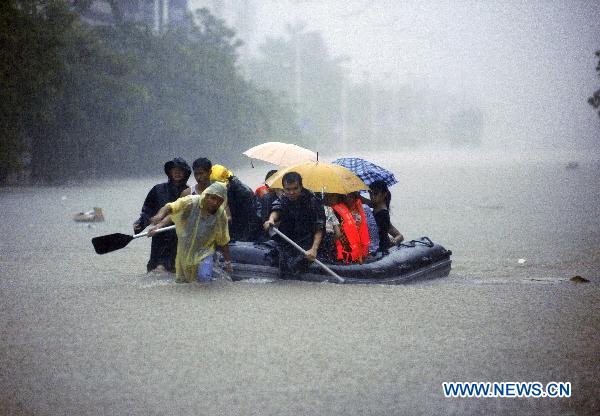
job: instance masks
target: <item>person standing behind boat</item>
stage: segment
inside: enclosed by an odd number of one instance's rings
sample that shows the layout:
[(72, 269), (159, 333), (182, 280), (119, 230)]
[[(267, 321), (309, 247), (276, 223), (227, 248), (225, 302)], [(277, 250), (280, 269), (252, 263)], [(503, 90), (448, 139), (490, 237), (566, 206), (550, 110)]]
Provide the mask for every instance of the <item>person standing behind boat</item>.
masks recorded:
[(221, 248), (225, 261), (227, 273), (232, 273), (231, 259), (228, 246), (229, 240), (228, 223), (224, 208), (226, 203), (227, 191), (225, 185), (216, 181), (206, 188), (201, 195), (189, 195), (167, 204), (150, 220), (155, 225), (149, 232), (150, 236), (171, 222), (175, 223), (178, 238), (176, 262), (176, 282), (181, 283), (189, 283), (195, 280), (204, 281), (212, 281), (214, 256), (216, 245)]
[[(369, 192), (373, 207), (373, 212), (379, 231), (379, 247), (378, 252), (382, 255), (387, 255), (392, 244), (400, 243), (404, 238), (400, 232), (391, 224), (390, 219), (389, 210), (391, 199), (391, 195), (385, 181), (374, 181), (369, 187)], [(389, 238), (391, 234), (392, 239)]]
[(340, 226), (341, 232), (336, 242), (336, 246), (337, 260), (341, 260), (347, 263), (352, 262), (363, 263), (369, 254), (369, 248), (370, 240), (368, 226), (365, 213), (363, 209), (362, 203), (357, 193), (352, 193), (345, 195), (343, 202), (338, 202), (332, 206), (340, 221)]
[[(165, 163), (164, 170), (168, 178), (168, 182), (155, 185), (149, 192), (143, 204), (139, 218), (133, 224), (133, 230), (136, 235), (144, 230), (150, 223), (150, 219), (157, 213), (162, 206), (169, 202), (175, 201), (181, 193), (187, 187), (186, 183), (191, 173), (191, 169), (185, 160), (181, 157), (177, 157), (172, 160)], [(147, 264), (147, 272), (154, 271), (160, 272), (165, 271), (174, 272), (177, 242), (176, 232), (168, 231), (157, 235), (152, 240), (151, 247), (150, 258)]]
[(212, 167), (212, 163), (209, 159), (205, 158), (199, 158), (193, 161), (192, 167), (193, 173), (197, 184), (186, 189), (181, 193), (181, 197), (189, 195), (200, 195), (210, 184), (210, 176)]
[(306, 255), (301, 254), (287, 242), (281, 241), (279, 245), (279, 261), (280, 277), (285, 278), (288, 274), (295, 275), (306, 272), (311, 262), (315, 261), (325, 228), (325, 216), (322, 203), (313, 193), (302, 186), (302, 176), (296, 172), (288, 172), (283, 176), (282, 181), (284, 193), (272, 203), (269, 219), (262, 224), (265, 231), (279, 222), (279, 230), (307, 251)]
[(254, 203), (254, 194), (251, 188), (240, 181), (232, 172), (222, 165), (212, 165), (210, 178), (211, 182), (218, 181), (224, 183), (227, 188), (227, 203), (226, 210), (229, 220), (229, 228), (231, 239), (235, 241), (253, 241), (258, 227), (258, 220)]

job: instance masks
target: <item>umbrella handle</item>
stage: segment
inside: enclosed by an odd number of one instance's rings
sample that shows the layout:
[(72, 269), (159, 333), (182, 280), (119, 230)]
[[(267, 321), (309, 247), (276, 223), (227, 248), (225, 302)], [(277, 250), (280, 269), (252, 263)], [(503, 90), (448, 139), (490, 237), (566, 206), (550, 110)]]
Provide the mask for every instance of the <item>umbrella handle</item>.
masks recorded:
[[(171, 226), (164, 227), (159, 229), (155, 231), (155, 234), (160, 233), (171, 230), (175, 229), (175, 225), (171, 225)], [(148, 235), (149, 231), (146, 232), (137, 234), (133, 236), (134, 240), (136, 238), (144, 237)]]
[[(307, 252), (296, 243), (275, 227), (271, 225), (270, 230), (276, 233), (295, 248), (306, 256)], [(332, 270), (320, 261), (317, 258), (313, 261), (318, 265), (325, 271), (333, 277), (340, 283), (345, 283), (345, 279), (338, 275)]]

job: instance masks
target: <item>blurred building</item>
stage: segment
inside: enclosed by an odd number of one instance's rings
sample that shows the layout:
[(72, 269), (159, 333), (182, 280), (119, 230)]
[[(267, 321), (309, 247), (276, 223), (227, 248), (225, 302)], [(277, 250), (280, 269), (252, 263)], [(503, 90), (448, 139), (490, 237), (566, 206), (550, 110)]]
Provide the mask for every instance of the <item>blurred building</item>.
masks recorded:
[(120, 20), (144, 23), (159, 33), (163, 32), (170, 26), (178, 26), (186, 24), (186, 15), (189, 11), (188, 0), (71, 0), (72, 8), (81, 15), (82, 20), (90, 24), (97, 25), (104, 25), (115, 24)]

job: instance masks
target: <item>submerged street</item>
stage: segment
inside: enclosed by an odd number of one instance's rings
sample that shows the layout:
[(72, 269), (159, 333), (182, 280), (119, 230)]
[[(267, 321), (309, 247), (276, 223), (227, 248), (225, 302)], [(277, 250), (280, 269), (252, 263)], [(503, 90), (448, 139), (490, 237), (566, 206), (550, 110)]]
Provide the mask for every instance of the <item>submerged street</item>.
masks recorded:
[[(428, 235), (454, 251), (452, 272), (448, 278), (400, 286), (319, 284), (288, 281), (266, 283), (257, 276), (255, 283), (218, 280), (211, 285), (176, 284), (170, 274), (144, 274), (150, 241), (133, 241), (124, 249), (102, 256), (94, 254), (90, 241), (93, 236), (130, 229), (150, 179), (49, 188), (43, 194), (27, 187), (4, 190), (0, 197), (6, 213), (0, 260), (0, 289), (2, 321), (0, 328), (0, 402), (4, 414), (251, 414), (272, 415), (321, 414), (477, 414), (488, 413), (595, 414), (598, 408), (599, 305), (597, 248), (600, 234), (597, 223), (598, 196), (585, 187), (598, 172), (598, 162), (582, 162), (579, 171), (565, 171), (562, 162), (511, 163), (505, 184), (512, 194), (500, 185), (488, 192), (486, 178), (496, 178), (508, 162), (499, 161), (490, 168), (473, 162), (467, 167), (452, 159), (437, 168), (421, 160), (421, 175), (406, 175), (393, 190), (392, 217), (409, 239)], [(571, 381), (573, 393), (571, 399), (444, 399), (442, 383), (446, 381)], [(71, 221), (72, 213), (97, 205), (102, 206), (107, 221), (88, 226)], [(238, 174), (248, 183), (261, 178), (258, 169), (240, 169)], [(578, 273), (592, 282), (577, 285), (567, 279)], [(537, 178), (546, 178), (554, 187), (545, 188)], [(538, 200), (536, 213), (526, 208)], [(33, 205), (44, 209), (26, 212)]]

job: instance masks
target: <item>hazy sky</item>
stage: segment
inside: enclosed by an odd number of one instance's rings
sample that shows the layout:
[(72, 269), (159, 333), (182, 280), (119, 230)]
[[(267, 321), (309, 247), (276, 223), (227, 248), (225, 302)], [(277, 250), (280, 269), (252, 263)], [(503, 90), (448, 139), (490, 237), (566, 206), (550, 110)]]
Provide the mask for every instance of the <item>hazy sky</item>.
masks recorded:
[[(267, 35), (277, 36), (283, 34), (286, 23), (306, 22), (307, 30), (318, 30), (322, 32), (333, 56), (347, 55), (352, 59), (347, 65), (349, 74), (360, 81), (367, 71), (371, 77), (392, 82), (416, 82), (434, 89), (441, 88), (480, 105), (486, 113), (485, 141), (502, 147), (506, 144), (527, 147), (591, 147), (600, 149), (600, 119), (586, 100), (600, 85), (595, 69), (597, 59), (593, 53), (600, 48), (600, 1), (552, 1), (548, 0), (530, 1), (486, 0), (479, 1), (405, 0), (320, 0), (263, 0), (255, 2), (253, 45), (260, 43)], [(210, 1), (195, 1), (191, 5), (210, 4)], [(230, 1), (228, 7), (243, 3)]]

